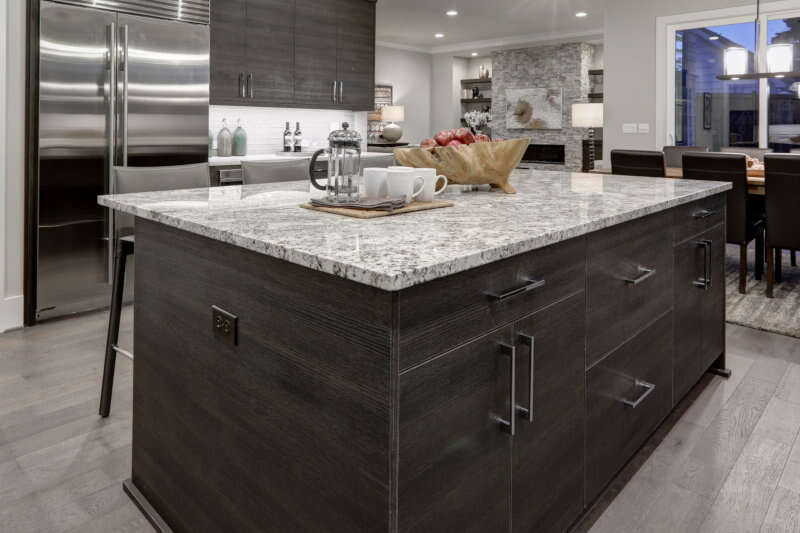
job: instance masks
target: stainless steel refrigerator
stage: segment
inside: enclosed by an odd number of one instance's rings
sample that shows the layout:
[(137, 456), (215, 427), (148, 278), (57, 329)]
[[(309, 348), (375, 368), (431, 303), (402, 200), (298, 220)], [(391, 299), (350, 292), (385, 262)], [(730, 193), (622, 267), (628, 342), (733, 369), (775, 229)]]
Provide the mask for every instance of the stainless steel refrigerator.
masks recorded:
[(109, 304), (114, 224), (109, 211), (97, 205), (96, 196), (113, 191), (111, 178), (113, 166), (161, 166), (208, 161), (209, 54), (208, 0), (65, 0), (59, 3), (42, 0), (40, 8), (39, 87), (39, 148), (37, 196), (36, 317), (42, 319), (101, 308)]

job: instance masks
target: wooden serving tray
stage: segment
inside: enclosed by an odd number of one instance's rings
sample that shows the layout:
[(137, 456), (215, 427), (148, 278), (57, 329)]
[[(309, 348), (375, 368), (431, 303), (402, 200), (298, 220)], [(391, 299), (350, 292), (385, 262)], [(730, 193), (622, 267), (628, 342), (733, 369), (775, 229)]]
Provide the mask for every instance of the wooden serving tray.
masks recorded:
[(390, 211), (380, 210), (371, 210), (350, 208), (338, 207), (321, 207), (313, 206), (308, 203), (299, 205), (300, 207), (311, 210), (318, 211), (362, 219), (369, 219), (397, 215), (408, 213), (455, 206), (455, 203), (448, 201), (434, 200), (431, 202), (413, 202), (407, 206)]

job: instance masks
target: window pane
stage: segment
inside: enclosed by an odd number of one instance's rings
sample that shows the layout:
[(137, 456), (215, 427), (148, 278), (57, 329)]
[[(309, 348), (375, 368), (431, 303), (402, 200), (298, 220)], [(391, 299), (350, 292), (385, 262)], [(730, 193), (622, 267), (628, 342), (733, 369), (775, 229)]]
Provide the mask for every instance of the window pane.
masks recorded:
[(675, 67), (676, 100), (675, 119), (676, 145), (705, 146), (714, 152), (728, 146), (743, 147), (758, 147), (758, 124), (759, 82), (754, 80), (722, 81), (715, 77), (724, 73), (725, 50), (729, 48), (745, 48), (748, 58), (748, 72), (754, 72), (755, 27), (754, 23), (742, 23), (676, 31)]
[[(768, 82), (769, 90), (768, 121), (769, 125), (768, 134), (769, 147), (778, 152), (787, 152), (800, 149), (800, 77), (786, 77), (782, 78), (770, 78)], [(800, 17), (767, 21), (768, 45), (782, 49), (777, 53), (769, 56), (778, 64), (788, 59), (789, 71), (800, 71)], [(786, 68), (780, 64), (781, 69)]]

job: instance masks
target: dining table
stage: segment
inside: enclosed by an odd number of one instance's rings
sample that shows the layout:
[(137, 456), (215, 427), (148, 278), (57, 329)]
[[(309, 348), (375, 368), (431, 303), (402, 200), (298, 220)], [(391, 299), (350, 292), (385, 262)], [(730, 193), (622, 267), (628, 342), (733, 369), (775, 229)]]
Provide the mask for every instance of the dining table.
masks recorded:
[[(761, 196), (765, 195), (765, 172), (763, 166), (749, 167), (747, 172), (748, 178), (748, 193)], [(665, 174), (667, 178), (683, 178), (683, 171), (681, 167), (665, 167)], [(610, 168), (593, 169), (589, 172), (601, 174), (613, 174)]]

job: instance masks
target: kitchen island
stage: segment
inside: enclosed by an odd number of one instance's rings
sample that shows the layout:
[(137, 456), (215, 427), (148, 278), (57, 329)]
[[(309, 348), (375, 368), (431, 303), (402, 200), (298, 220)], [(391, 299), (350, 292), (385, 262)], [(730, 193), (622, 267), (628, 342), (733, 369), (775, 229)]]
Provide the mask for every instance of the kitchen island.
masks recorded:
[(518, 194), (446, 192), (456, 207), (365, 221), (299, 209), (309, 190), (305, 182), (100, 197), (101, 204), (136, 216), (136, 283), (132, 477), (125, 487), (158, 529), (165, 531), (496, 532), (563, 531), (576, 521), (708, 368), (724, 373), (724, 228), (726, 183), (533, 171), (512, 176)]

